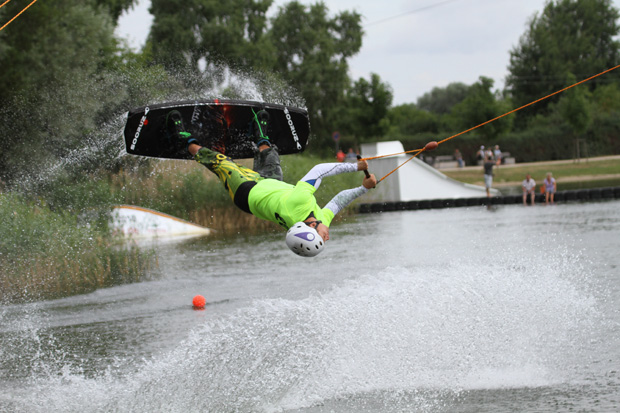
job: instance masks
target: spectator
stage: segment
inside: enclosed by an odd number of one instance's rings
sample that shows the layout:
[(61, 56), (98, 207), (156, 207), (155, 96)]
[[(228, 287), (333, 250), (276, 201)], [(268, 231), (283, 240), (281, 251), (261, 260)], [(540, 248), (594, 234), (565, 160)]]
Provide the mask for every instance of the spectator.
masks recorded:
[(337, 160), (338, 162), (342, 162), (344, 161), (346, 156), (344, 152), (340, 149), (339, 149), (336, 155)]
[(490, 148), (485, 150), (485, 159), (487, 158), (491, 158), (492, 161), (493, 159), (493, 152)]
[(485, 185), (487, 196), (489, 199), (491, 197), (490, 192), (493, 180), (493, 170), (494, 162), (492, 158), (493, 157), (487, 156), (484, 163), (484, 177)]
[(485, 149), (484, 145), (481, 145), (479, 150), (476, 154), (478, 162), (479, 166), (485, 158), (485, 153), (484, 149)]
[(349, 149), (345, 157), (345, 161), (348, 162), (354, 163), (357, 162), (357, 156), (353, 149), (354, 148), (349, 148)]
[(556, 180), (552, 177), (552, 173), (550, 172), (548, 173), (547, 173), (546, 177), (543, 182), (544, 183), (545, 191), (545, 203), (547, 204), (551, 203), (552, 205), (554, 202), (554, 195), (557, 190), (557, 185)]
[(501, 163), (502, 159), (502, 153), (499, 147), (499, 145), (495, 145), (494, 152), (495, 162), (496, 160), (496, 164), (498, 167)]
[(527, 195), (529, 194), (531, 197), (531, 205), (535, 205), (535, 192), (536, 184), (535, 180), (531, 178), (530, 174), (528, 174), (527, 173), (525, 181), (524, 179), (522, 183), (523, 193), (523, 202), (524, 206), (527, 205)]
[(455, 149), (454, 157), (457, 162), (459, 168), (460, 168), (464, 167), (464, 163), (462, 155), (459, 149)]

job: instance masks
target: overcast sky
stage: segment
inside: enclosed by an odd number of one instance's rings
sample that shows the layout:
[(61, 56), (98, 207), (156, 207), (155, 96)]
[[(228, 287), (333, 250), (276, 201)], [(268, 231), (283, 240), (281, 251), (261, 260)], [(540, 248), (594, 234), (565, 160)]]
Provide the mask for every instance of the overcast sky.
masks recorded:
[[(377, 73), (383, 81), (391, 85), (394, 93), (394, 104), (415, 103), (418, 98), (435, 87), (443, 87), (453, 82), (474, 83), (481, 75), (494, 79), (496, 89), (503, 88), (508, 66), (510, 50), (517, 45), (520, 37), (526, 30), (528, 20), (537, 12), (542, 12), (545, 0), (374, 0), (331, 0), (325, 2), (332, 15), (343, 10), (354, 10), (360, 13), (365, 34), (360, 52), (349, 60), (351, 77), (356, 80), (361, 77), (369, 79), (371, 73)], [(144, 44), (152, 19), (148, 11), (150, 0), (140, 0), (139, 5), (120, 19), (117, 34), (129, 40), (131, 46), (138, 49)], [(274, 15), (278, 7), (289, 1), (275, 0), (267, 15)], [(613, 0), (614, 6), (620, 9), (620, 0)], [(301, 0), (305, 4), (313, 4), (317, 1)]]

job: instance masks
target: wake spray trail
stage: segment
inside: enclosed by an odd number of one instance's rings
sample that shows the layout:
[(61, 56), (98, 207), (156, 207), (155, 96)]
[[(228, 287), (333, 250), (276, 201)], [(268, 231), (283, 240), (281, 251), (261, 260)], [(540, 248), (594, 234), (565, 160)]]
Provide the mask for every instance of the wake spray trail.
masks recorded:
[[(262, 74), (258, 75), (222, 64), (212, 64), (202, 73), (192, 73), (180, 70), (168, 74), (166, 78), (157, 80), (157, 97), (148, 92), (150, 86), (141, 84), (146, 81), (139, 76), (129, 76), (124, 73), (110, 72), (102, 75), (101, 85), (74, 86), (78, 88), (88, 88), (98, 92), (105, 88), (116, 94), (125, 102), (122, 108), (111, 115), (94, 130), (81, 137), (80, 146), (73, 148), (56, 148), (56, 152), (65, 153), (58, 158), (48, 158), (46, 164), (37, 165), (37, 168), (26, 168), (16, 184), (17, 188), (25, 192), (32, 192), (32, 186), (48, 185), (64, 173), (76, 169), (96, 170), (101, 168), (110, 169), (122, 162), (126, 152), (124, 147), (123, 132), (127, 112), (134, 107), (144, 106), (176, 100), (226, 98), (262, 101), (305, 108), (305, 102), (294, 89), (273, 74)], [(58, 123), (69, 123), (74, 122), (71, 111), (57, 113)], [(126, 96), (132, 90), (140, 91), (139, 96)], [(144, 158), (134, 158), (136, 163), (143, 162)], [(2, 115), (12, 119), (12, 114), (8, 112)]]
[(194, 331), (173, 351), (148, 361), (134, 373), (118, 376), (108, 372), (90, 380), (65, 368), (62, 375), (34, 379), (32, 397), (23, 407), (36, 411), (41, 407), (66, 411), (135, 411), (162, 410), (179, 412), (198, 409), (211, 412), (230, 411), (281, 411), (328, 403), (350, 407), (369, 397), (386, 411), (436, 411), (456, 398), (462, 390), (548, 386), (572, 381), (587, 361), (582, 352), (598, 319), (595, 301), (575, 282), (588, 274), (577, 255), (565, 250), (550, 262), (548, 257), (539, 255), (525, 265), (518, 258), (540, 246), (532, 245), (498, 255), (494, 264), (481, 271), (477, 257), (453, 260), (447, 265), (422, 263), (412, 268), (394, 266), (344, 282), (323, 294), (314, 294), (301, 300), (274, 299), (258, 301), (229, 315), (207, 323)]

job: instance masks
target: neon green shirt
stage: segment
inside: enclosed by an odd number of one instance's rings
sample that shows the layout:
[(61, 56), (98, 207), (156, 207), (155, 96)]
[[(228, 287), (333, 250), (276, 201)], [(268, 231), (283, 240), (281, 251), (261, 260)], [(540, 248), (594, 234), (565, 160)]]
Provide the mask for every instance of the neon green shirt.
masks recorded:
[(250, 191), (248, 199), (249, 207), (252, 214), (259, 218), (274, 222), (288, 229), (296, 223), (307, 219), (312, 212), (315, 218), (327, 226), (329, 226), (334, 217), (334, 213), (326, 208), (320, 208), (313, 194), (317, 190), (314, 186), (306, 182), (300, 181), (294, 186), (284, 182), (272, 179), (262, 179)]

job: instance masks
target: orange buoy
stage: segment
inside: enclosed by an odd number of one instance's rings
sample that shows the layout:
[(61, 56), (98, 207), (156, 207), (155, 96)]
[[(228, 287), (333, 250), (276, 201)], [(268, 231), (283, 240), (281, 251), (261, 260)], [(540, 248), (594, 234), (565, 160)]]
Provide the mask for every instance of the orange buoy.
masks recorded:
[(193, 301), (192, 301), (194, 309), (204, 309), (206, 304), (206, 300), (204, 296), (200, 295), (196, 295), (193, 299)]

